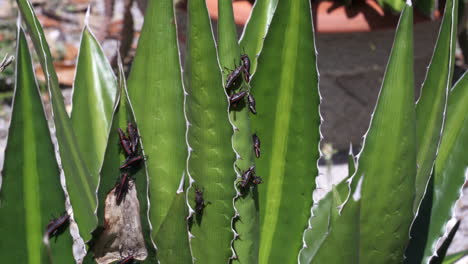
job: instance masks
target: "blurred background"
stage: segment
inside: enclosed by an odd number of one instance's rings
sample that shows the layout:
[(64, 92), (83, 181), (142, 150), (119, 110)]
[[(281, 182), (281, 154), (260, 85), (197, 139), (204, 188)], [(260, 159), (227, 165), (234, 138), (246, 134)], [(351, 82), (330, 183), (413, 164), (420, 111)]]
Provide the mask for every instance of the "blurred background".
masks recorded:
[[(318, 56), (318, 66), (320, 73), (320, 90), (323, 98), (321, 112), (324, 121), (321, 127), (324, 138), (322, 144), (321, 176), (318, 180), (319, 190), (313, 194), (317, 198), (348, 173), (346, 163), (350, 144), (352, 144), (354, 154), (358, 153), (363, 135), (366, 131), (373, 111), (392, 44), (399, 13), (404, 4), (404, 0), (352, 0), (320, 1), (312, 0), (312, 7)], [(87, 9), (90, 5), (89, 25), (99, 41), (112, 64), (116, 66), (116, 54), (119, 49), (123, 57), (126, 70), (130, 70), (142, 24), (147, 0), (31, 0), (39, 19), (43, 26), (52, 54), (67, 106), (70, 107), (72, 86), (74, 79), (76, 58)], [(432, 0), (420, 0), (414, 3), (416, 7), (414, 31), (414, 55), (415, 89), (417, 97), (432, 55), (440, 24), (440, 18), (443, 13), (444, 1)], [(14, 55), (15, 46), (17, 15), (15, 0), (0, 0), (0, 60), (8, 54)], [(3, 152), (10, 116), (13, 91), (14, 67), (9, 66), (0, 76), (0, 168), (3, 163)], [(454, 83), (467, 68), (465, 57), (468, 61), (467, 9), (468, 0), (460, 0), (459, 7), (458, 43)], [(459, 201), (456, 210), (457, 217), (464, 219), (448, 253), (468, 250), (468, 188), (464, 188), (465, 198)], [(233, 0), (234, 14), (240, 38), (242, 30), (248, 19), (255, 0)], [(175, 0), (179, 40), (182, 62), (184, 58), (186, 19), (186, 0)], [(217, 0), (206, 0), (216, 38)], [(37, 63), (35, 70), (39, 83), (43, 87), (44, 74)], [(44, 92), (44, 102), (49, 100)]]

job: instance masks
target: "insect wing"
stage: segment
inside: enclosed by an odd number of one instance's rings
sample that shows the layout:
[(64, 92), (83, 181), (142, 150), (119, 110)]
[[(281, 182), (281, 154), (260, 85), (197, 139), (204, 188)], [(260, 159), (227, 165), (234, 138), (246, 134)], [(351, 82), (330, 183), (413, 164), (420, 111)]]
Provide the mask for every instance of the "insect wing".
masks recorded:
[(243, 70), (243, 65), (241, 65), (234, 70), (227, 76), (226, 85), (225, 89), (231, 89), (233, 86), (235, 82), (239, 77), (241, 74)]
[(116, 204), (119, 205), (125, 197), (126, 193), (127, 194), (129, 187), (129, 177), (127, 173), (123, 174), (120, 182), (118, 188), (116, 188), (116, 196), (117, 194), (116, 200)]
[(243, 99), (246, 95), (247, 93), (246, 91), (242, 91), (242, 92), (237, 93), (229, 96), (230, 105), (231, 104), (233, 104), (238, 102)]
[(127, 156), (132, 154), (131, 147), (131, 143), (127, 137), (125, 135), (123, 131), (119, 128), (118, 129), (119, 137), (120, 141), (120, 144), (124, 150)]
[(254, 177), (252, 180), (252, 183), (256, 185), (263, 183), (263, 181), (261, 177), (255, 176)]
[(252, 135), (252, 136), (254, 152), (255, 152), (256, 158), (259, 158), (260, 156), (260, 141), (259, 137), (255, 134)]
[(248, 96), (248, 100), (249, 110), (254, 114), (256, 114), (257, 113), (256, 108), (256, 102), (252, 94), (249, 94)]
[(132, 123), (128, 123), (127, 128), (127, 133), (128, 133), (131, 144), (131, 146), (133, 154), (136, 154), (137, 150), (138, 152), (138, 148), (139, 134), (137, 129)]
[(241, 60), (244, 67), (245, 72), (247, 72), (247, 74), (250, 74), (250, 60), (247, 54), (244, 54), (241, 56)]
[(203, 191), (197, 188), (195, 190), (195, 204), (196, 202), (195, 210), (199, 213), (201, 213), (203, 210), (205, 206), (205, 202), (203, 196)]
[(126, 169), (137, 165), (143, 160), (144, 160), (143, 156), (139, 155), (138, 156), (132, 157), (127, 158), (124, 164), (120, 166), (120, 169)]
[(63, 232), (68, 226), (70, 217), (68, 214), (66, 214), (56, 219), (50, 221), (48, 225), (47, 224), (47, 229), (46, 234), (48, 234), (49, 238), (56, 236)]

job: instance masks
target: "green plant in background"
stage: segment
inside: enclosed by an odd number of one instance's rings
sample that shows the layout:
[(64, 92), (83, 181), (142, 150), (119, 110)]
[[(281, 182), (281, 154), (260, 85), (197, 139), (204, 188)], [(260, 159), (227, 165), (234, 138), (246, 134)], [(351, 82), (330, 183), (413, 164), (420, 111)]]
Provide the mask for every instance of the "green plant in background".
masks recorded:
[[(432, 0), (421, 0), (419, 1), (415, 1), (415, 6), (417, 10), (425, 16), (430, 18), (434, 18), (434, 13), (439, 7), (439, 3), (444, 1)], [(405, 6), (405, 1), (401, 0), (375, 0), (379, 5), (387, 11), (393, 12), (400, 13), (402, 12)], [(343, 3), (349, 6), (355, 3), (351, 0), (343, 0)]]
[[(205, 1), (193, 0), (188, 3), (187, 54), (183, 72), (180, 62), (172, 0), (150, 1), (134, 63), (128, 79), (128, 91), (121, 64), (117, 79), (88, 27), (84, 27), (77, 67), (71, 116), (66, 113), (44, 34), (29, 2), (17, 0), (23, 21), (44, 70), (51, 101), (57, 143), (54, 150), (48, 133), (24, 35), (19, 27), (15, 98), (0, 196), (0, 236), (10, 238), (0, 243), (0, 254), (6, 262), (29, 263), (71, 263), (71, 238), (66, 231), (48, 246), (42, 243), (49, 213), (58, 215), (63, 212), (64, 198), (58, 175), (63, 174), (72, 212), (72, 235), (86, 241), (86, 251), (74, 250), (77, 263), (109, 263), (132, 257), (144, 263), (360, 263), (441, 263), (456, 229), (438, 246), (463, 183), (468, 165), (464, 151), (468, 145), (468, 78), (467, 74), (452, 88), (457, 12), (457, 0), (447, 1), (439, 36), (420, 99), (414, 106), (413, 55), (413, 8), (409, 2), (404, 6), (378, 101), (360, 155), (349, 157), (349, 175), (319, 201), (313, 202), (312, 196), (318, 171), (320, 129), (318, 75), (310, 2), (306, 0), (258, 0), (241, 40), (237, 40), (231, 0), (219, 0), (218, 44), (214, 41)], [(126, 139), (119, 139), (117, 128), (125, 129), (129, 123), (136, 124), (142, 138), (134, 145), (136, 153), (121, 151)], [(122, 203), (117, 204), (116, 197), (125, 173), (130, 177)], [(141, 153), (145, 160), (126, 169), (118, 168)], [(254, 132), (261, 140), (261, 156), (253, 152), (252, 139)], [(232, 86), (225, 85), (234, 73), (225, 69), (238, 70), (240, 74)], [(245, 52), (251, 60), (250, 73), (240, 57)], [(241, 93), (246, 97), (235, 105), (227, 100)], [(256, 101), (256, 116), (250, 108), (252, 100)]]

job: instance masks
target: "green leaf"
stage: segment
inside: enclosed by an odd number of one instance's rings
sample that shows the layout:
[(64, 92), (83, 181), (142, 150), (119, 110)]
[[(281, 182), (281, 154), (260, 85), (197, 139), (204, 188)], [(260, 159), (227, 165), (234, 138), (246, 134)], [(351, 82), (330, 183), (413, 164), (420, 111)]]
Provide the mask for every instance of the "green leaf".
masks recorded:
[[(332, 190), (325, 195), (312, 209), (312, 215), (309, 221), (309, 226), (304, 233), (304, 245), (299, 254), (299, 263), (303, 264), (308, 263), (324, 263), (322, 261), (333, 263), (346, 263), (342, 261), (338, 261), (338, 255), (336, 251), (338, 238), (348, 238), (353, 239), (357, 236), (357, 232), (359, 211), (350, 208), (350, 204), (346, 210), (346, 214), (342, 214), (342, 208), (349, 196), (350, 190), (350, 183), (345, 179), (337, 185), (332, 185)], [(340, 253), (346, 253), (339, 257), (344, 257), (352, 264), (351, 255), (345, 252), (350, 252), (356, 255), (358, 251), (356, 243), (350, 243), (345, 247), (340, 249)], [(332, 251), (335, 251), (332, 257), (335, 261), (328, 260)], [(317, 260), (318, 256), (325, 259), (323, 260)], [(349, 245), (356, 245), (355, 249)], [(337, 233), (338, 227), (341, 231)], [(352, 203), (348, 201), (347, 204)]]
[(260, 242), (259, 263), (292, 263), (297, 261), (297, 255), (302, 246), (302, 238), (310, 213), (312, 202), (312, 192), (315, 187), (315, 178), (319, 172), (316, 165), (319, 156), (318, 145), (320, 136), (318, 127), (320, 123), (319, 106), (318, 78), (310, 4), (307, 0), (291, 0), (278, 2), (278, 13), (274, 16), (259, 59), (259, 68), (252, 81), (253, 93), (256, 99), (258, 113), (253, 121), (254, 129), (262, 140), (262, 156), (257, 162), (257, 174), (263, 178), (264, 183), (258, 187), (260, 205)]
[[(359, 224), (360, 202), (359, 198), (354, 196), (354, 192), (359, 192), (355, 185), (349, 190), (349, 183), (345, 182), (341, 182), (336, 188), (332, 189), (333, 202), (330, 212), (330, 224), (329, 231), (326, 238), (311, 262), (300, 262), (303, 263), (359, 263), (359, 243), (355, 243), (359, 240)], [(353, 179), (355, 183), (359, 182), (358, 179)], [(346, 204), (343, 205), (345, 199), (347, 199)]]
[(191, 208), (195, 208), (194, 194), (197, 187), (203, 191), (203, 197), (206, 205), (202, 212), (195, 213), (191, 212), (192, 217), (191, 232), (194, 237), (191, 238), (191, 246), (193, 258), (199, 263), (226, 263), (232, 254), (230, 243), (234, 236), (231, 225), (231, 220), (234, 215), (233, 199), (236, 193), (234, 185), (235, 177), (234, 166), (235, 156), (231, 145), (232, 127), (227, 116), (228, 104), (223, 85), (207, 9), (204, 1), (188, 1), (187, 52), (185, 78), (187, 93), (186, 110), (188, 125), (188, 132), (187, 139), (189, 146), (188, 170), (191, 186), (187, 197)]
[(76, 137), (76, 141), (80, 150), (83, 155), (83, 160), (87, 164), (90, 171), (96, 176), (99, 172), (103, 161), (112, 119), (112, 114), (117, 93), (117, 85), (113, 71), (99, 44), (91, 32), (87, 24), (82, 33), (80, 48), (78, 58), (74, 84), (71, 120)]
[(421, 95), (416, 106), (417, 129), (418, 151), (417, 158), (418, 170), (416, 178), (416, 193), (413, 210), (416, 213), (423, 197), (432, 171), (442, 133), (444, 119), (444, 115), (446, 108), (447, 98), (452, 79), (454, 63), (454, 57), (456, 45), (457, 19), (457, 12), (458, 0), (450, 0), (446, 2), (445, 12), (433, 56), (422, 88)]
[(397, 12), (401, 12), (403, 8), (405, 5), (405, 1), (403, 0), (377, 0), (378, 3), (382, 6), (391, 10), (392, 11)]
[(329, 233), (331, 228), (330, 223), (331, 214), (333, 209), (333, 197), (332, 192), (328, 192), (312, 209), (312, 213), (311, 217), (309, 221), (309, 226), (304, 233), (304, 244), (302, 249), (299, 254), (299, 263), (303, 264), (310, 263), (317, 253), (320, 248), (323, 244), (327, 237)]
[[(449, 214), (448, 204), (453, 203), (453, 195), (457, 195), (453, 185), (459, 181), (459, 177), (453, 177), (454, 181), (447, 180), (446, 176), (441, 177), (440, 173), (430, 178), (431, 172), (442, 168), (433, 168), (435, 158), (438, 154), (444, 156), (451, 151), (441, 149), (439, 143), (441, 136), (444, 119), (446, 112), (447, 94), (451, 85), (454, 63), (454, 56), (457, 19), (457, 1), (446, 1), (445, 12), (431, 64), (430, 64), (420, 98), (416, 108), (417, 114), (418, 158), (419, 169), (416, 180), (416, 196), (413, 210), (417, 215), (411, 231), (411, 239), (406, 254), (406, 263), (419, 263), (431, 255), (435, 241), (440, 235), (441, 230)], [(450, 188), (450, 198), (445, 199), (444, 205), (440, 205), (440, 193), (438, 197), (439, 209), (444, 208), (442, 212), (433, 211), (435, 208), (433, 203), (436, 203), (435, 190), (440, 188)], [(444, 132), (451, 133), (446, 119)], [(437, 220), (433, 224), (432, 214), (436, 215)], [(450, 185), (444, 185), (450, 181)], [(460, 80), (459, 84), (465, 82)], [(439, 162), (439, 166), (444, 163)], [(437, 176), (437, 184), (435, 178)]]
[[(149, 215), (152, 227), (152, 237), (158, 248), (159, 259), (162, 263), (173, 262), (180, 258), (182, 264), (191, 260), (187, 231), (187, 225), (185, 219), (189, 213), (181, 209), (187, 206), (177, 191), (186, 168), (187, 146), (185, 138), (186, 126), (184, 111), (184, 93), (182, 84), (181, 71), (173, 6), (173, 0), (150, 1), (147, 9), (143, 28), (128, 84), (130, 97), (132, 98), (135, 114), (145, 151), (148, 156), (147, 162), (149, 179), (150, 205)], [(161, 226), (165, 223), (172, 223), (164, 225), (167, 230), (162, 230)]]
[[(323, 263), (322, 261), (333, 263), (343, 263), (347, 262), (354, 263), (353, 258), (357, 264), (358, 244), (351, 240), (359, 238), (356, 231), (359, 225), (359, 200), (350, 201), (351, 188), (356, 189), (357, 179), (351, 187), (350, 178), (354, 173), (356, 166), (356, 161), (350, 144), (348, 159), (348, 176), (343, 179), (339, 184), (332, 186), (332, 190), (325, 195), (312, 209), (312, 214), (309, 220), (309, 225), (304, 234), (304, 245), (299, 254), (299, 263)], [(335, 248), (342, 248), (337, 254)], [(347, 206), (343, 214), (343, 208), (346, 204)], [(352, 241), (347, 240), (348, 238)]]
[(244, 29), (240, 42), (240, 46), (242, 47), (242, 51), (246, 53), (251, 59), (251, 74), (255, 73), (257, 66), (257, 59), (262, 49), (265, 37), (267, 34), (269, 28), (279, 0), (256, 0), (251, 15), (247, 24)]
[[(137, 124), (134, 117), (131, 103), (128, 97), (123, 69), (119, 59), (119, 70), (118, 83), (120, 94), (120, 98), (116, 106), (113, 118), (111, 131), (101, 172), (101, 179), (98, 194), (99, 202), (98, 213), (99, 225), (94, 234), (92, 245), (93, 253), (89, 252), (88, 255), (93, 255), (97, 258), (113, 255), (114, 261), (120, 259), (121, 255), (126, 256), (129, 254), (136, 255), (141, 261), (142, 255), (147, 255), (146, 259), (141, 263), (156, 263), (156, 253), (151, 238), (151, 230), (148, 217), (148, 180), (145, 168), (145, 164), (141, 164), (137, 169), (125, 171), (119, 169), (120, 165), (123, 164), (126, 158), (119, 144), (119, 136), (117, 130), (120, 128), (125, 131), (128, 123)], [(127, 172), (133, 179), (131, 183), (131, 189), (135, 188), (139, 205), (136, 209), (132, 204), (135, 198), (131, 196), (131, 192), (127, 193), (124, 199), (119, 206), (105, 200), (114, 199), (115, 194), (113, 190), (117, 181), (120, 179), (120, 174)], [(136, 243), (131, 239), (124, 239), (123, 237), (131, 235), (127, 233), (134, 231), (139, 232), (143, 235), (144, 245)], [(131, 215), (139, 215), (138, 223), (142, 225), (140, 230), (134, 221), (125, 220), (127, 215)], [(118, 233), (114, 233), (116, 228), (108, 225), (120, 223), (125, 225), (124, 231), (119, 230), (124, 227), (117, 227)], [(120, 222), (117, 220), (108, 220), (112, 218), (125, 219)], [(147, 254), (142, 254), (145, 250), (141, 249), (146, 248)], [(128, 251), (122, 254), (121, 250)], [(132, 200), (126, 204), (127, 199)], [(181, 222), (185, 222), (183, 216)], [(137, 214), (134, 211), (139, 209)], [(186, 234), (186, 230), (182, 231)]]
[[(219, 18), (218, 22), (219, 54), (219, 60), (222, 67), (233, 69), (237, 66), (239, 66), (240, 54), (240, 50), (239, 45), (237, 41), (237, 30), (235, 25), (233, 12), (232, 1), (228, 0), (218, 0), (218, 6)], [(226, 72), (224, 77), (226, 77), (229, 72)]]
[[(152, 240), (151, 231), (152, 229), (148, 215), (149, 208), (148, 200), (149, 202), (149, 178), (147, 173), (148, 169), (146, 162), (149, 158), (146, 154), (144, 146), (142, 146), (142, 140), (140, 140), (140, 147), (143, 151), (142, 155), (144, 155), (146, 159), (143, 165), (142, 163), (138, 170), (133, 176), (135, 178), (134, 187), (137, 191), (137, 196), (139, 203), (139, 213), (142, 229), (141, 231), (143, 235), (146, 248), (148, 252), (148, 257), (141, 263), (154, 263), (157, 261), (155, 248)], [(121, 94), (120, 105), (118, 109), (120, 112), (116, 114), (115, 119), (119, 121), (115, 123), (121, 128), (124, 128), (129, 122), (136, 124), (139, 129), (138, 123), (134, 114), (133, 105), (130, 99), (125, 80), (125, 74), (123, 68), (121, 59), (119, 57), (119, 74), (118, 78)], [(173, 233), (173, 235), (179, 234), (179, 238), (181, 233), (186, 234), (185, 229)], [(183, 218), (172, 224), (181, 223), (185, 223), (185, 218)], [(182, 259), (185, 259), (183, 254), (181, 254)], [(115, 168), (119, 165), (115, 164)]]
[(97, 204), (96, 197), (96, 192), (98, 181), (98, 174), (89, 170), (83, 156), (78, 147), (75, 134), (72, 128), (71, 120), (66, 112), (56, 73), (53, 67), (52, 59), (48, 45), (43, 31), (31, 5), (27, 0), (17, 0), (18, 7), (21, 12), (23, 21), (25, 22), (40, 62), (45, 73), (47, 85), (52, 103), (52, 109), (59, 148), (59, 152), (63, 170), (65, 175), (67, 188), (73, 208), (74, 217), (79, 227), (81, 237), (87, 242), (91, 237), (91, 232), (97, 223), (97, 219), (94, 213)]
[(445, 257), (443, 262), (441, 263), (446, 264), (454, 264), (459, 260), (468, 255), (468, 250), (464, 251), (463, 251), (452, 254)]
[(461, 195), (462, 186), (465, 181), (465, 171), (468, 166), (468, 161), (466, 157), (466, 151), (468, 148), (468, 76), (466, 73), (455, 86), (450, 93), (448, 101), (447, 114), (444, 131), (434, 169), (434, 185), (431, 194), (433, 198), (430, 212), (422, 217), (429, 219), (427, 233), (418, 233), (417, 236), (423, 236), (427, 238), (424, 249), (423, 262), (425, 263), (434, 251), (438, 240), (444, 234), (447, 221), (453, 216), (453, 209), (457, 200)]
[(358, 168), (354, 177), (363, 178), (361, 195), (360, 216), (359, 259), (360, 263), (375, 263), (376, 259), (380, 263), (400, 263), (403, 259), (403, 253), (408, 241), (408, 233), (413, 217), (412, 209), (414, 194), (414, 184), (416, 172), (416, 151), (414, 95), (413, 56), (413, 6), (406, 5), (401, 15), (395, 39), (378, 100), (368, 132), (365, 138), (362, 151), (359, 156)]
[[(238, 215), (235, 220), (234, 227), (238, 236), (233, 245), (236, 256), (232, 263), (258, 263), (259, 233), (258, 191), (255, 185), (238, 197), (236, 197), (234, 205)], [(231, 0), (218, 0), (219, 14), (218, 26), (219, 44), (219, 60), (223, 68), (233, 69), (240, 65), (240, 52), (239, 45), (237, 41), (237, 33), (235, 25)], [(231, 122), (235, 128), (232, 140), (233, 147), (237, 154), (236, 167), (240, 169), (237, 176), (240, 177), (242, 172), (254, 165), (254, 156), (252, 144), (252, 137), (250, 117), (250, 113), (244, 98), (244, 103), (240, 104), (239, 108), (231, 109), (229, 114)], [(238, 77), (241, 82), (241, 90), (250, 90), (249, 84), (244, 82), (242, 77)], [(224, 83), (230, 71), (225, 71), (223, 76)], [(232, 92), (233, 93), (240, 92), (240, 89)]]
[(51, 240), (51, 251), (47, 251), (43, 243), (46, 227), (49, 222), (51, 215), (59, 216), (65, 211), (65, 197), (60, 182), (60, 172), (55, 157), (55, 153), (34, 75), (28, 47), (24, 34), (21, 30), (18, 34), (15, 91), (12, 116), (6, 150), (4, 167), (2, 173), (2, 182), (0, 196), (0, 237), (0, 253), (3, 263), (48, 263), (53, 260), (57, 263), (70, 263), (74, 262), (72, 254), (72, 239), (68, 230), (58, 237), (57, 243)]
[[(186, 218), (181, 218), (180, 215), (187, 215), (187, 209), (185, 193), (181, 192), (176, 194), (171, 207), (170, 208), (169, 213), (165, 220), (162, 224), (159, 232), (162, 237), (179, 237), (179, 239), (172, 239), (164, 242), (165, 247), (173, 250), (164, 250), (158, 247), (157, 255), (158, 259), (171, 260), (167, 263), (192, 263), (190, 252), (186, 253), (185, 251), (189, 242), (188, 241), (187, 229), (174, 230), (174, 225), (179, 225), (186, 224)], [(183, 237), (185, 234), (185, 240), (181, 241)], [(182, 245), (178, 243), (183, 243)]]
[(468, 118), (467, 114), (468, 96), (468, 75), (465, 74), (455, 86), (449, 96), (447, 111), (447, 117), (444, 131), (433, 175), (430, 180), (416, 220), (412, 232), (411, 242), (407, 251), (407, 263), (421, 262), (423, 258), (426, 263), (434, 251), (440, 237), (444, 234), (447, 221), (452, 217), (454, 205), (460, 196), (460, 191), (465, 180), (465, 169), (468, 165), (468, 161), (465, 158), (465, 150), (468, 145)]

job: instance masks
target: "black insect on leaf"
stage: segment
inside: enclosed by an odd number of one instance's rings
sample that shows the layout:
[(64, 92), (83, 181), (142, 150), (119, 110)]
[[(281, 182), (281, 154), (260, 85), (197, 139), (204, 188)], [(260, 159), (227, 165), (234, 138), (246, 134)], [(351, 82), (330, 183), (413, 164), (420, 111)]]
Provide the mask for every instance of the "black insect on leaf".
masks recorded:
[(69, 225), (70, 220), (70, 216), (67, 212), (65, 214), (61, 216), (50, 221), (47, 226), (46, 230), (46, 234), (50, 240), (54, 236), (56, 241), (57, 237), (65, 231)]

